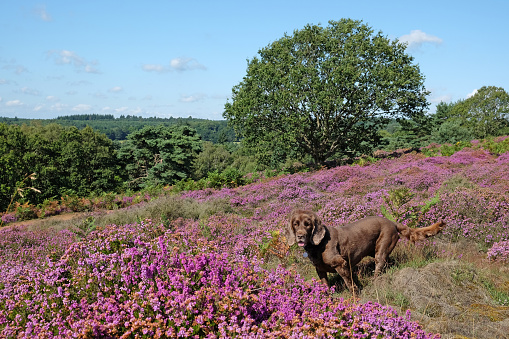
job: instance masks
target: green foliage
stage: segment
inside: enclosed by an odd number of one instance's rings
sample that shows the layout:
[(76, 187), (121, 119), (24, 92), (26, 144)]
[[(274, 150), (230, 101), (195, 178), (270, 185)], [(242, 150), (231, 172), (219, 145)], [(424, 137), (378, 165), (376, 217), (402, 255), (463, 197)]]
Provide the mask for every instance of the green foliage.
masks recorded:
[(103, 134), (97, 132), (89, 127), (79, 130), (74, 127), (66, 128), (56, 124), (23, 126), (0, 124), (0, 208), (4, 211), (14, 190), (23, 179), (30, 173), (35, 173), (35, 177), (30, 186), (37, 190), (26, 191), (21, 202), (28, 201), (34, 204), (38, 204), (48, 199), (53, 199), (67, 192), (82, 196), (87, 196), (93, 192), (100, 192), (116, 189), (119, 183), (115, 178), (115, 174), (118, 170), (115, 151), (111, 141)]
[(234, 160), (232, 154), (227, 150), (226, 146), (222, 145), (216, 145), (210, 142), (203, 142), (203, 150), (196, 158), (193, 165), (194, 171), (193, 176), (197, 179), (203, 178), (207, 176), (209, 172), (213, 172), (216, 171), (221, 172), (225, 170)]
[(95, 231), (96, 227), (96, 221), (94, 217), (90, 216), (77, 225), (76, 229), (72, 230), (76, 235), (78, 239), (82, 239), (87, 237), (91, 232)]
[(484, 86), (477, 91), (474, 95), (469, 98), (454, 105), (450, 112), (451, 119), (458, 119), (462, 126), (471, 130), (475, 138), (486, 138), (490, 136), (498, 136), (503, 129), (509, 125), (508, 116), (509, 118), (509, 94), (503, 88), (492, 86)]
[(23, 181), (27, 174), (33, 173), (30, 167), (30, 159), (31, 155), (28, 138), (21, 130), (20, 126), (11, 126), (4, 124), (0, 124), (0, 211), (5, 211), (12, 202), (13, 195), (17, 195), (19, 185)]
[(421, 206), (411, 206), (409, 203), (411, 202), (415, 195), (408, 187), (400, 187), (391, 190), (383, 197), (385, 204), (380, 207), (382, 215), (388, 219), (396, 222), (400, 222), (404, 220), (410, 220), (410, 224), (417, 224), (422, 216), (428, 212), (432, 207), (440, 202), (440, 193), (438, 192)]
[(366, 166), (367, 166), (377, 161), (376, 160), (376, 159), (370, 156), (362, 156), (364, 157), (360, 157), (353, 162), (353, 165)]
[(245, 183), (244, 174), (238, 170), (234, 168), (229, 168), (224, 171), (220, 173), (217, 170), (213, 172), (209, 172), (207, 179), (207, 186), (213, 188), (229, 187), (230, 188), (241, 186)]
[(481, 277), (481, 282), (484, 286), (493, 299), (494, 300), (500, 305), (507, 306), (509, 306), (509, 291), (505, 290), (502, 290), (496, 287), (494, 283), (485, 277)]
[(432, 132), (431, 139), (433, 142), (442, 143), (450, 143), (465, 142), (474, 139), (474, 135), (473, 131), (469, 128), (463, 126), (461, 120), (457, 119), (451, 119), (446, 121), (441, 124)]
[(315, 163), (321, 164), (330, 157), (356, 156), (360, 152), (367, 152), (380, 142), (379, 127), (388, 121), (389, 117), (416, 117), (422, 114), (427, 102), (422, 76), (417, 65), (412, 64), (413, 58), (405, 53), (406, 45), (384, 37), (381, 32), (375, 34), (371, 28), (359, 21), (344, 19), (340, 21), (330, 21), (327, 27), (308, 25), (301, 30), (296, 30), (292, 36), (287, 35), (259, 51), (259, 56), (248, 62), (247, 74), (241, 83), (232, 89), (232, 101), (226, 103), (224, 116), (243, 139), (244, 144), (259, 156), (264, 163), (282, 162), (288, 157), (310, 155)]
[(282, 259), (286, 259), (287, 248), (285, 242), (282, 238), (279, 230), (270, 230), (268, 235), (262, 238), (262, 240), (258, 242), (258, 252), (261, 257), (267, 257), (270, 255), (274, 255)]
[(483, 148), (494, 154), (495, 154), (499, 155), (504, 153), (509, 152), (509, 137), (505, 137), (502, 141), (497, 141), (493, 138), (488, 139), (483, 145)]
[(158, 126), (148, 126), (139, 131), (133, 133), (128, 136), (128, 140), (123, 145), (119, 152), (119, 159), (124, 163), (128, 176), (127, 187), (134, 189), (141, 188), (153, 185), (166, 185), (175, 183), (183, 179), (190, 177), (192, 173), (192, 169), (191, 165), (203, 147), (199, 136), (194, 129), (184, 126), (172, 126), (168, 127), (160, 125)]
[(463, 149), (463, 148), (472, 146), (471, 142), (459, 141), (454, 144), (450, 144), (448, 143), (440, 145), (434, 143), (429, 145), (421, 150), (424, 155), (429, 157), (440, 156), (449, 156)]
[(433, 118), (435, 120), (435, 124), (438, 125), (448, 120), (451, 116), (451, 112), (454, 107), (457, 103), (457, 102), (446, 103), (446, 102), (441, 101), (436, 107), (436, 113)]
[(414, 195), (409, 188), (405, 187), (402, 187), (390, 190), (387, 195), (383, 196), (387, 207), (383, 205), (381, 207), (381, 213), (388, 219), (397, 222), (401, 221), (407, 213), (408, 209), (404, 209), (403, 206), (412, 200)]

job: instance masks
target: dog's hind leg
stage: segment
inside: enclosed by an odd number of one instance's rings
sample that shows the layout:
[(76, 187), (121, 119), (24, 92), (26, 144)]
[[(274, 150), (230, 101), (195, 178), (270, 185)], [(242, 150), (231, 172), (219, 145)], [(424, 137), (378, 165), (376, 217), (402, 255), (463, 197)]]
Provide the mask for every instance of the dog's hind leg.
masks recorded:
[(348, 268), (341, 266), (337, 266), (339, 267), (335, 267), (336, 272), (341, 276), (345, 283), (347, 287), (355, 296), (359, 296), (359, 289), (354, 280), (353, 271), (352, 271)]
[(375, 268), (374, 277), (376, 278), (382, 271), (387, 264), (389, 256), (397, 244), (399, 237), (397, 233), (393, 234), (393, 235), (381, 238), (377, 241), (375, 255), (374, 260), (375, 258)]

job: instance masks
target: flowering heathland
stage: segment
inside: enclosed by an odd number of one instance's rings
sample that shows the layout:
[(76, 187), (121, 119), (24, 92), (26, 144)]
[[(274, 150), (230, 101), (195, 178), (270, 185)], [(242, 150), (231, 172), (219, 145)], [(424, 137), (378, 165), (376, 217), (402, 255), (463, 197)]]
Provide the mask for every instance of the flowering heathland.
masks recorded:
[[(295, 208), (309, 208), (317, 211), (326, 224), (339, 225), (369, 215), (383, 215), (385, 211), (393, 211), (392, 217), (405, 224), (424, 226), (441, 219), (448, 223), (443, 235), (450, 240), (466, 238), (488, 246), (500, 241), (509, 240), (509, 153), (496, 156), (484, 150), (465, 149), (447, 157), (426, 157), (422, 154), (409, 154), (397, 159), (385, 159), (366, 166), (342, 166), (310, 173), (300, 173), (269, 179), (234, 189), (192, 191), (184, 193), (182, 197), (205, 201), (216, 199), (227, 199), (241, 213), (272, 227), (279, 227), (284, 224), (290, 211)], [(399, 193), (400, 199), (389, 199)]]
[(362, 304), (339, 298), (330, 290), (315, 281), (306, 281), (291, 269), (280, 266), (269, 269), (268, 252), (284, 258), (296, 251), (287, 248), (281, 235), (291, 210), (298, 207), (314, 209), (327, 225), (338, 225), (369, 215), (383, 215), (413, 226), (427, 225), (441, 219), (448, 224), (441, 237), (447, 240), (467, 239), (480, 243), (487, 249), (492, 248), (490, 258), (502, 260), (509, 240), (509, 154), (494, 155), (484, 150), (464, 149), (451, 156), (425, 158), (424, 154), (409, 154), (397, 159), (387, 159), (365, 166), (342, 166), (331, 169), (269, 178), (241, 187), (182, 192), (179, 197), (201, 203), (219, 203), (228, 205), (228, 211), (197, 219), (147, 220), (125, 225), (110, 225), (79, 236), (71, 231), (31, 230), (22, 227), (0, 228), (0, 337), (95, 338), (176, 337), (317, 338), (430, 338), (439, 336), (425, 333), (408, 315), (400, 316), (392, 308), (373, 303)]
[[(332, 337), (339, 338), (383, 337), (392, 338), (430, 338), (435, 337), (424, 332), (418, 324), (409, 320), (409, 314), (402, 318), (391, 308), (372, 303), (356, 304), (334, 297), (325, 286), (314, 281), (306, 282), (300, 277), (281, 267), (271, 270), (262, 269), (263, 262), (258, 255), (259, 245), (253, 235), (262, 232), (258, 229), (235, 230), (235, 226), (241, 226), (246, 222), (241, 218), (215, 216), (206, 225), (196, 221), (179, 219), (165, 226), (150, 221), (120, 226), (112, 225), (88, 235), (86, 239), (72, 243), (72, 233), (53, 234), (54, 238), (65, 239), (57, 243), (51, 241), (50, 237), (40, 237), (37, 244), (19, 243), (20, 234), (29, 239), (38, 235), (15, 228), (2, 230), (2, 254), (0, 268), (4, 273), (0, 278), (0, 337), (106, 338), (111, 337), (193, 337), (220, 338), (239, 337), (254, 338), (277, 337), (300, 338)], [(31, 260), (22, 257), (17, 265), (12, 265), (17, 259), (12, 255), (11, 250), (30, 253)], [(41, 250), (52, 243), (53, 251)]]

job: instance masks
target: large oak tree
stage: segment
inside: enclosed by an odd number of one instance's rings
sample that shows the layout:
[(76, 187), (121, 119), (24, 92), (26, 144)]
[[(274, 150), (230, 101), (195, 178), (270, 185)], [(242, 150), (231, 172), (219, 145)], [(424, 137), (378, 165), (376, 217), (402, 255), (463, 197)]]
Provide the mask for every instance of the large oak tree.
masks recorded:
[(303, 29), (294, 31), (293, 35), (286, 35), (258, 51), (259, 55), (248, 62), (247, 73), (241, 82), (233, 87), (231, 100), (226, 103), (224, 116), (243, 139), (245, 145), (267, 159), (277, 157), (283, 159), (290, 155), (310, 155), (318, 165), (331, 157), (351, 156), (371, 149), (380, 139), (377, 130), (391, 118), (410, 118), (422, 115), (428, 104), (426, 98), (427, 92), (423, 86), (424, 78), (411, 56), (405, 53), (406, 44), (391, 40), (359, 21), (343, 19), (339, 21), (330, 21), (328, 26), (306, 25)]

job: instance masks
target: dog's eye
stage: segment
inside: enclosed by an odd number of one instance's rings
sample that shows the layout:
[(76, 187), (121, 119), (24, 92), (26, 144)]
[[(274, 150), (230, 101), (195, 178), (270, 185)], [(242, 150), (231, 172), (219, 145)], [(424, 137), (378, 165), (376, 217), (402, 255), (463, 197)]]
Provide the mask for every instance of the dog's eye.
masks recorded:
[(304, 224), (306, 227), (310, 225), (311, 224), (307, 221), (305, 222), (304, 223)]

